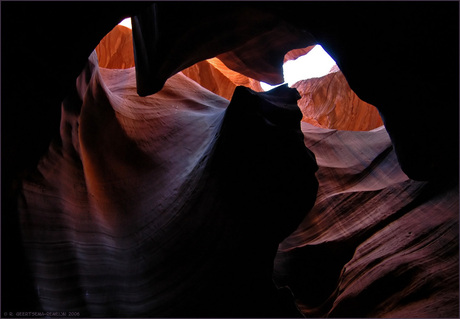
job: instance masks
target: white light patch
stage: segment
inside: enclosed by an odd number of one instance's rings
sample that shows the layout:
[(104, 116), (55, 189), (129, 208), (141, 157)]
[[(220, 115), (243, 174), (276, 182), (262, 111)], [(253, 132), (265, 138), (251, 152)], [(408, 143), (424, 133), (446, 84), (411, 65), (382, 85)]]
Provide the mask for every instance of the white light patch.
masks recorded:
[(130, 29), (132, 29), (131, 18), (127, 18), (125, 19), (118, 24), (124, 26)]
[[(317, 45), (305, 55), (300, 57), (295, 60), (291, 60), (284, 63), (283, 67), (284, 79), (288, 86), (291, 86), (299, 81), (317, 77), (321, 77), (328, 74), (331, 69), (336, 63), (324, 50), (320, 45)], [(261, 81), (261, 87), (266, 91), (270, 90), (277, 86), (272, 86)]]
[(262, 88), (264, 91), (268, 91), (272, 89), (281, 85), (285, 84), (287, 82), (285, 82), (281, 84), (275, 85), (273, 86), (268, 84), (264, 82), (260, 82), (260, 84)]

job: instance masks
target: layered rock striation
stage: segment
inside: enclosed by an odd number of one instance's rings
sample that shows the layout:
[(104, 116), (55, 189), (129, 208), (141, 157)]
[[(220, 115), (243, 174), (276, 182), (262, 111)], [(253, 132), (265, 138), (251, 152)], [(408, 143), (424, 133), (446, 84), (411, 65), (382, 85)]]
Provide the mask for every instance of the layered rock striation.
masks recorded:
[[(363, 101), (352, 91), (340, 70), (336, 67), (326, 76), (298, 82), (293, 85), (298, 91), (302, 97), (298, 103), (303, 115), (302, 121), (307, 122), (320, 127), (344, 130), (371, 130), (383, 124), (377, 109), (373, 106)], [(263, 91), (258, 80), (248, 77), (229, 68), (218, 58), (211, 58), (197, 63), (183, 70), (182, 73), (212, 92), (230, 100), (237, 86), (245, 86), (259, 92)], [(131, 32), (125, 27), (118, 25), (104, 37), (96, 48), (100, 67), (115, 69), (134, 67), (134, 58)], [(294, 60), (303, 55), (307, 54), (314, 46), (291, 50), (284, 55), (284, 62)], [(263, 78), (262, 73), (255, 77)]]
[(134, 55), (133, 48), (132, 33), (131, 29), (121, 25), (117, 25), (101, 40), (95, 49), (98, 57), (98, 62), (100, 67), (114, 69), (122, 69), (135, 67)]
[(354, 132), (319, 128), (302, 122), (302, 130), (305, 136), (305, 144), (315, 153), (319, 167), (317, 175), (319, 186), (318, 196), (314, 207), (295, 232), (280, 245), (275, 263), (275, 282), (280, 286), (289, 286), (302, 312), (307, 317), (396, 317), (400, 318), (423, 317), (427, 318), (454, 317), (458, 316), (458, 242), (458, 186), (434, 185), (409, 179), (401, 170), (387, 132), (382, 127), (366, 132)]
[(301, 80), (292, 86), (297, 89), (302, 97), (299, 102), (299, 106), (303, 113), (303, 117), (302, 121), (324, 128), (331, 128), (341, 130), (364, 131), (372, 130), (384, 124), (383, 123), (377, 108), (361, 100), (350, 88), (342, 72), (339, 70), (319, 78), (314, 78), (306, 80)]
[(182, 73), (195, 81), (205, 88), (229, 100), (230, 100), (237, 86), (244, 86), (258, 92), (263, 92), (260, 82), (230, 69), (218, 58), (214, 58), (199, 62), (188, 68), (183, 70)]
[[(299, 315), (292, 300), (304, 316), (359, 317), (458, 317), (458, 3), (339, 3), (319, 2), (188, 4), (121, 2), (22, 3), (2, 2), (2, 79), (2, 120), (2, 310), (8, 312), (37, 310), (80, 311), (81, 316), (212, 317), (222, 316), (289, 317)], [(281, 65), (289, 50), (306, 47), (319, 42), (336, 61), (354, 93), (380, 110), (385, 127), (359, 132), (321, 128), (300, 122), (302, 115), (294, 105), (299, 96), (285, 87), (264, 94), (236, 86), (231, 103), (178, 72), (217, 55), (228, 68), (259, 80), (279, 82)], [(84, 67), (96, 44), (126, 16), (138, 16), (134, 26), (136, 69), (100, 69), (94, 58)], [(316, 203), (308, 214), (318, 188)]]
[(41, 160), (35, 173), (25, 180), (22, 186), (19, 207), (24, 244), (34, 277), (34, 285), (42, 307), (47, 311), (78, 311), (82, 316), (161, 317), (291, 317), (300, 315), (294, 304), (279, 293), (272, 280), (273, 262), (279, 243), (294, 230), (313, 205), (317, 190), (315, 156), (305, 147), (300, 127), (301, 113), (296, 104), (298, 93), (284, 86), (271, 93), (258, 93), (243, 87), (237, 88), (231, 102), (203, 88), (182, 74), (170, 78), (162, 91), (148, 98), (139, 97), (136, 92), (134, 69), (99, 69), (94, 53), (87, 67), (77, 81), (76, 94), (63, 102), (60, 137)]

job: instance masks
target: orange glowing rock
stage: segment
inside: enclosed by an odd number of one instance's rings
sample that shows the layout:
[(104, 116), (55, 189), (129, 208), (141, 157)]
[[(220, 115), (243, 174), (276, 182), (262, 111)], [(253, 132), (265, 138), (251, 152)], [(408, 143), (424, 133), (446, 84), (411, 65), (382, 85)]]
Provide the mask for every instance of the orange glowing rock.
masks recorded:
[[(296, 317), (314, 317), (459, 318), (458, 68), (458, 4), (394, 4), (298, 2), (248, 4), (241, 2), (212, 4), (157, 2), (150, 7), (128, 2), (83, 2), (19, 5), (11, 0), (2, 5), (7, 32), (1, 33), (6, 55), (2, 90), (3, 142), (2, 219), (4, 268), (2, 308), (52, 312), (73, 311), (83, 317), (220, 317)], [(283, 59), (293, 59), (315, 42), (322, 44), (339, 64), (324, 77), (302, 81), (295, 85), (303, 98), (290, 104), (293, 90), (275, 90), (260, 94), (238, 86), (231, 102), (209, 90), (228, 95), (234, 84), (254, 80), (278, 82)], [(131, 34), (118, 26), (98, 47), (99, 62), (92, 53), (84, 70), (84, 61), (107, 32), (123, 18), (148, 11), (158, 18), (153, 37), (142, 37), (159, 55), (132, 68)], [(316, 155), (318, 190), (314, 207), (308, 213), (312, 195), (304, 145)], [(203, 86), (180, 72), (196, 63), (206, 63), (190, 71)], [(249, 78), (225, 73), (218, 60)], [(355, 93), (380, 109), (385, 127), (373, 106), (358, 99)], [(138, 55), (152, 57), (139, 41)], [(294, 312), (278, 310), (295, 300)], [(279, 244), (279, 238), (295, 225), (299, 226)], [(138, 72), (146, 85), (139, 90)], [(278, 295), (272, 282), (286, 292)], [(284, 221), (294, 211), (296, 220)], [(284, 54), (302, 46), (307, 48)]]
[(292, 86), (297, 89), (302, 97), (298, 102), (299, 107), (304, 115), (302, 121), (324, 128), (330, 128), (342, 130), (367, 131), (384, 125), (378, 111), (374, 106), (363, 101), (351, 90), (342, 72), (338, 71), (334, 72), (338, 68), (333, 68), (329, 74), (320, 78), (314, 78), (306, 80), (301, 80)]
[(185, 75), (212, 92), (230, 100), (236, 87), (239, 86), (246, 86), (257, 92), (262, 92), (263, 90), (260, 85), (260, 82), (232, 70), (227, 67), (222, 61), (217, 58), (214, 58), (199, 62), (181, 72)]
[(133, 50), (132, 31), (124, 26), (118, 25), (104, 37), (96, 48), (96, 52), (98, 57), (98, 62), (100, 67), (114, 69), (123, 69), (135, 67)]
[[(300, 81), (293, 86), (298, 90), (302, 97), (298, 104), (304, 116), (302, 120), (319, 127), (346, 130), (355, 130), (359, 131), (370, 130), (383, 125), (380, 115), (375, 107), (359, 99), (349, 86), (341, 71), (336, 67), (331, 69), (331, 73), (323, 77)], [(217, 57), (199, 62), (183, 70), (182, 73), (213, 93), (230, 100), (237, 86), (246, 86), (257, 92), (263, 91), (257, 78), (265, 78), (260, 72), (261, 68), (251, 71), (247, 69), (243, 71), (240, 66), (226, 67), (240, 60), (233, 52), (228, 52)], [(132, 37), (131, 29), (118, 25), (105, 36), (96, 48), (99, 66), (104, 68), (117, 69), (122, 69), (134, 67), (134, 61)], [(295, 59), (308, 53), (315, 45), (291, 50), (284, 55), (284, 62)], [(239, 72), (249, 74), (254, 73), (252, 78)]]

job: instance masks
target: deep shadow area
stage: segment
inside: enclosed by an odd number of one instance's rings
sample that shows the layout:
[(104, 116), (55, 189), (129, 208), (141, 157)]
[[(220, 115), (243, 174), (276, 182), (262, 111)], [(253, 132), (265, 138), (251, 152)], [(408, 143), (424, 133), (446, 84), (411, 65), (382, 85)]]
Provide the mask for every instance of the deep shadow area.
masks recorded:
[[(269, 14), (303, 32), (311, 33), (339, 65), (351, 87), (361, 98), (379, 109), (403, 170), (411, 179), (431, 181), (435, 185), (458, 184), (458, 87), (458, 2), (393, 3), (373, 2), (278, 2), (225, 4), (233, 10), (235, 21), (244, 21), (244, 10), (249, 9), (263, 17)], [(52, 140), (59, 135), (61, 102), (71, 91), (90, 54), (101, 39), (122, 19), (150, 9), (150, 2), (1, 2), (2, 55), (1, 124), (2, 164), (2, 311), (7, 312), (40, 310), (32, 280), (24, 255), (17, 209), (17, 192), (21, 179), (35, 169), (38, 161), (46, 152)], [(257, 269), (266, 269), (253, 283), (258, 289), (260, 303), (276, 300), (274, 287), (268, 283), (277, 244), (295, 228), (314, 199), (306, 194), (316, 187), (312, 177), (311, 155), (303, 146), (298, 130), (289, 128), (299, 121), (296, 111), (279, 107), (294, 97), (283, 91), (257, 95), (239, 88), (234, 97), (243, 101), (241, 108), (230, 105), (223, 129), (225, 133), (215, 151), (216, 158), (209, 168), (208, 176), (221, 191), (227, 209), (222, 213), (232, 217), (245, 234), (235, 247), (244, 247), (243, 257), (254, 261), (252, 270), (245, 274), (247, 281)], [(190, 61), (208, 58), (206, 50), (189, 52), (189, 45), (199, 48), (210, 40), (206, 33), (207, 17), (220, 21), (220, 4), (192, 3), (186, 6), (176, 3), (161, 2), (156, 4), (163, 17), (181, 17), (180, 25), (173, 19), (162, 19), (156, 30), (167, 46), (154, 56), (159, 84), (171, 75), (162, 68), (173, 51), (184, 53), (171, 68), (178, 71)], [(232, 315), (255, 315), (242, 298)], [(212, 31), (215, 38), (225, 34), (231, 39), (233, 25), (221, 24), (221, 29)], [(240, 44), (240, 40), (216, 49), (216, 53), (225, 52)], [(340, 263), (348, 258), (350, 250), (338, 253)], [(266, 316), (284, 314), (276, 305)], [(179, 37), (187, 37), (188, 43), (174, 42)], [(251, 141), (246, 136), (249, 129), (254, 130)], [(331, 285), (327, 283), (321, 296), (325, 295)], [(215, 316), (217, 307), (205, 315)], [(278, 215), (284, 211), (294, 212), (287, 216)], [(246, 241), (253, 241), (253, 247), (245, 246)], [(382, 283), (378, 282), (373, 288), (380, 289)], [(267, 287), (269, 296), (261, 291)], [(434, 192), (426, 190), (428, 198)], [(215, 298), (210, 289), (209, 298)], [(239, 313), (237, 309), (250, 309)], [(281, 60), (274, 56), (273, 61)]]

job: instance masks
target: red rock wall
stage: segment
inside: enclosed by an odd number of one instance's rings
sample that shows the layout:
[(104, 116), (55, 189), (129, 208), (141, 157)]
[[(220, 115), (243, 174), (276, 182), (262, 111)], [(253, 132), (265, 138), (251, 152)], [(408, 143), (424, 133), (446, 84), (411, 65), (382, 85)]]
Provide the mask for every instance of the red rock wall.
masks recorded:
[(263, 90), (260, 85), (259, 81), (247, 77), (226, 67), (224, 63), (217, 58), (213, 58), (197, 63), (190, 67), (182, 71), (182, 73), (195, 81), (208, 90), (225, 98), (230, 100), (236, 87), (239, 86), (246, 86), (257, 92), (262, 92)]
[(286, 54), (284, 58), (284, 63), (290, 60), (294, 60), (301, 56), (305, 55), (314, 48), (315, 45), (310, 45), (310, 46), (303, 48), (295, 49), (288, 52)]
[[(208, 60), (201, 61), (182, 71), (185, 75), (192, 79), (208, 90), (230, 100), (236, 87), (242, 85), (259, 92), (263, 91), (260, 85), (259, 81), (252, 79), (230, 69), (216, 57)], [(134, 61), (132, 37), (132, 31), (128, 28), (118, 25), (102, 39), (96, 48), (96, 52), (98, 57), (99, 66), (104, 68), (117, 69), (123, 69), (135, 66)], [(299, 52), (304, 52), (301, 48)]]
[[(313, 204), (317, 189), (315, 157), (304, 146), (300, 129), (301, 114), (296, 105), (297, 91), (286, 88), (276, 101), (284, 103), (281, 109), (270, 102), (270, 98), (239, 86), (231, 102), (205, 89), (181, 73), (171, 77), (161, 91), (149, 97), (139, 97), (136, 92), (135, 69), (115, 69), (99, 68), (94, 53), (78, 80), (75, 94), (63, 101), (60, 136), (41, 160), (34, 174), (23, 181), (19, 203), (23, 240), (34, 278), (34, 286), (42, 307), (48, 311), (78, 311), (82, 317), (223, 317), (264, 317), (272, 315), (286, 318), (298, 313), (292, 301), (287, 307), (278, 304), (277, 291), (272, 281), (273, 261), (279, 242), (292, 232)], [(282, 116), (273, 119), (273, 112)]]
[(317, 175), (320, 185), (316, 204), (296, 231), (280, 245), (276, 262), (275, 275), (278, 285), (288, 285), (297, 299), (299, 307), (306, 317), (395, 317), (402, 318), (421, 317), (430, 318), (458, 316), (458, 211), (459, 207), (458, 186), (441, 187), (411, 180), (401, 171), (388, 135), (383, 127), (367, 132), (342, 131), (318, 128), (303, 122), (302, 129), (305, 136), (305, 143), (316, 155), (319, 167)]
[(133, 50), (132, 33), (131, 29), (120, 25), (118, 25), (103, 38), (96, 48), (98, 58), (99, 66), (104, 68), (117, 69), (121, 69), (130, 68), (135, 66)]
[[(302, 125), (305, 144), (317, 153), (319, 189), (317, 204), (295, 233), (280, 245), (275, 268), (275, 279), (280, 286), (289, 285), (303, 313), (308, 316), (367, 317), (458, 317), (458, 173), (458, 75), (455, 67), (458, 56), (458, 10), (445, 4), (369, 4), (330, 4), (326, 2), (289, 2), (275, 9), (312, 32), (337, 61), (358, 93), (380, 108), (394, 146), (381, 128), (366, 132), (339, 131)], [(44, 310), (82, 310), (82, 315), (167, 315), (182, 306), (185, 315), (193, 304), (193, 297), (207, 290), (197, 288), (200, 276), (214, 270), (213, 257), (223, 250), (211, 243), (225, 243), (226, 233), (217, 230), (223, 220), (212, 214), (214, 196), (206, 196), (205, 206), (189, 206), (188, 195), (200, 171), (199, 159), (206, 160), (206, 150), (222, 121), (218, 114), (229, 103), (179, 74), (170, 78), (167, 87), (150, 101), (136, 96), (133, 71), (94, 68), (86, 69), (78, 83), (78, 94), (69, 96), (62, 104), (61, 133), (32, 175), (26, 177), (18, 199), (10, 179), (2, 180), (2, 236), (3, 271), (2, 302), (12, 292), (19, 297), (19, 310), (24, 310), (21, 281), (33, 286)], [(9, 17), (7, 43), (18, 50), (5, 50), (7, 64), (7, 90), (2, 91), (2, 115), (9, 114), (2, 123), (9, 146), (3, 153), (8, 162), (2, 168), (15, 177), (40, 157), (34, 142), (49, 144), (49, 134), (41, 135), (59, 114), (54, 111), (82, 68), (80, 64), (120, 13), (114, 14), (104, 2), (97, 11), (90, 1), (71, 17), (67, 4), (14, 7), (5, 15), (9, 3), (2, 4), (3, 18)], [(190, 23), (203, 8), (192, 3), (179, 27), (173, 18), (161, 26), (163, 39), (187, 39), (199, 49), (209, 29), (193, 29)], [(183, 50), (186, 55), (168, 67), (166, 75), (203, 56), (208, 52)], [(260, 251), (260, 242), (241, 246), (247, 254), (232, 265), (242, 268)], [(239, 164), (229, 175), (242, 168), (246, 174), (261, 166), (242, 155)], [(40, 8), (52, 18), (40, 33), (33, 27)], [(234, 282), (228, 272), (212, 278), (218, 288)], [(429, 184), (408, 179), (399, 169), (393, 151), (412, 177), (431, 180)], [(269, 181), (277, 170), (267, 168), (249, 182)], [(21, 242), (26, 243), (29, 270), (21, 260)], [(16, 203), (19, 198), (22, 224), (15, 228)], [(247, 199), (257, 189), (240, 182)], [(254, 142), (268, 147), (272, 140), (261, 135)], [(234, 161), (240, 154), (237, 143), (229, 154)], [(261, 196), (259, 202), (269, 208), (264, 199), (277, 200), (278, 196)], [(270, 194), (276, 194), (290, 184), (288, 179)], [(179, 207), (188, 207), (200, 216), (185, 214)], [(269, 307), (272, 303), (263, 298), (257, 308)], [(219, 10), (208, 16), (220, 22)], [(226, 202), (238, 206), (239, 195)], [(208, 289), (208, 296), (218, 300), (214, 290)], [(178, 7), (170, 6), (170, 15), (175, 16)], [(221, 254), (220, 262), (235, 261)], [(192, 250), (197, 242), (208, 248)], [(184, 263), (184, 251), (193, 256)], [(30, 268), (34, 278), (25, 280)], [(177, 196), (165, 197), (166, 189)], [(78, 23), (85, 17), (84, 30)], [(27, 47), (37, 48), (34, 56)], [(207, 223), (197, 227), (192, 221)], [(152, 214), (174, 211), (178, 214)], [(265, 228), (253, 227), (258, 233)], [(305, 12), (313, 13), (305, 20)]]
[(384, 125), (378, 111), (375, 107), (361, 100), (351, 89), (341, 71), (335, 71), (323, 77), (299, 81), (292, 86), (298, 90), (302, 97), (298, 104), (304, 116), (302, 120), (319, 127), (343, 130), (366, 131)]
[[(179, 7), (166, 4), (153, 4), (150, 9), (134, 17), (133, 22), (134, 46), (138, 45), (136, 61), (137, 65), (137, 80), (138, 91), (141, 96), (153, 94), (158, 91), (169, 77), (202, 60), (217, 57), (229, 68), (251, 78), (271, 84), (279, 84), (283, 82), (282, 73), (282, 67), (285, 53), (293, 49), (305, 47), (314, 44), (314, 38), (307, 32), (295, 27), (269, 10), (260, 10), (260, 5), (255, 3), (244, 4), (244, 11), (239, 4), (228, 2), (221, 3), (206, 3), (206, 10), (196, 10), (197, 6), (193, 3), (184, 3)], [(173, 27), (166, 27), (171, 34), (167, 37), (161, 36), (157, 24), (152, 24), (152, 20), (167, 24), (172, 23)], [(199, 43), (191, 40), (198, 30), (201, 34)], [(212, 10), (218, 10), (218, 15), (210, 14)], [(194, 16), (190, 16), (191, 11), (197, 12)], [(188, 30), (185, 34), (182, 30)], [(158, 15), (162, 18), (157, 20)]]
[[(180, 284), (185, 279), (180, 273), (184, 265), (180, 259), (174, 262), (168, 257), (154, 257), (157, 251), (178, 249), (170, 245), (164, 235), (174, 237), (174, 231), (166, 232), (167, 225), (176, 224), (179, 216), (166, 213), (184, 205), (193, 186), (183, 188), (182, 183), (196, 181), (196, 168), (214, 138), (228, 101), (203, 89), (193, 81), (181, 74), (171, 78), (164, 90), (152, 99), (141, 98), (136, 93), (134, 69), (99, 69), (94, 54), (87, 68), (77, 82), (78, 96), (63, 103), (61, 124), (60, 141), (51, 145), (48, 153), (39, 163), (36, 175), (24, 183), (23, 190), (24, 197), (20, 207), (24, 240), (35, 278), (35, 288), (40, 298), (41, 306), (48, 311), (79, 311), (82, 317), (101, 316), (149, 316), (148, 310), (159, 306), (157, 314), (168, 313), (166, 290), (179, 295), (185, 293)], [(164, 271), (177, 277), (171, 281), (176, 291), (168, 283)], [(169, 263), (166, 267), (150, 276), (148, 271)], [(160, 245), (147, 251), (142, 248), (155, 243)], [(190, 227), (190, 223), (183, 221), (181, 227)]]
[[(238, 142), (221, 153), (210, 151), (224, 128), (224, 114), (229, 101), (210, 92), (180, 73), (169, 79), (163, 90), (147, 99), (136, 94), (134, 69), (98, 69), (94, 56), (77, 82), (78, 97), (63, 102), (60, 141), (53, 143), (33, 175), (24, 180), (20, 197), (21, 229), (35, 280), (34, 285), (45, 311), (78, 311), (85, 316), (203, 316), (203, 309), (214, 309), (208, 315), (241, 316), (240, 307), (256, 307), (249, 315), (267, 316), (276, 314), (269, 287), (261, 286), (259, 260), (270, 235), (282, 228), (281, 219), (269, 217), (275, 201), (282, 205), (274, 210), (284, 216), (299, 201), (305, 204), (304, 217), (298, 228), (280, 244), (275, 261), (274, 278), (277, 285), (290, 287), (299, 308), (305, 316), (360, 317), (455, 317), (458, 313), (458, 187), (434, 188), (428, 183), (412, 181), (401, 171), (389, 138), (383, 127), (365, 132), (342, 131), (315, 127), (302, 122), (303, 143), (317, 155), (319, 189), (316, 204), (308, 215), (308, 179), (293, 182), (296, 175), (275, 174), (293, 167), (299, 173), (298, 156), (287, 152), (289, 143), (277, 144), (258, 129), (251, 140), (248, 128), (255, 123), (268, 123), (269, 134), (276, 134), (271, 121), (285, 121), (291, 118), (279, 117), (247, 123), (248, 116), (233, 116), (241, 120), (227, 140)], [(216, 154), (230, 161), (224, 166), (210, 171), (234, 179), (235, 183), (220, 185), (204, 175), (206, 163), (212, 162)], [(240, 220), (235, 218), (244, 207), (251, 207)], [(257, 193), (266, 186), (271, 196)], [(243, 155), (255, 147), (259, 150), (250, 156)], [(278, 246), (276, 241), (270, 244), (274, 255)], [(270, 157), (258, 151), (271, 148)], [(282, 96), (273, 95), (274, 101), (283, 102)], [(244, 104), (240, 111), (244, 112), (253, 104)], [(275, 159), (261, 171), (262, 164)], [(303, 195), (291, 197), (300, 189)], [(224, 273), (216, 271), (227, 264)], [(232, 207), (226, 216), (224, 207)], [(250, 240), (241, 235), (253, 234)], [(273, 259), (264, 257), (268, 265)]]
[[(350, 88), (343, 74), (339, 71), (320, 78), (300, 81), (293, 86), (298, 90), (302, 97), (298, 104), (304, 114), (303, 121), (325, 128), (332, 128), (344, 130), (369, 130), (384, 125), (376, 108), (358, 98)], [(197, 63), (181, 72), (208, 90), (230, 100), (236, 87), (242, 85), (259, 92), (263, 91), (258, 80), (246, 76), (229, 68), (218, 58), (212, 58)], [(104, 38), (96, 48), (100, 67), (118, 69), (133, 67), (134, 61), (132, 39), (132, 32), (128, 28), (118, 25), (108, 34)], [(292, 50), (286, 53), (284, 61), (293, 60), (308, 53), (314, 46)], [(220, 56), (235, 69), (240, 70), (242, 69), (233, 62), (229, 62), (230, 59), (240, 60), (234, 53), (230, 52)], [(264, 78), (263, 73), (259, 73), (258, 69), (253, 69), (254, 78)], [(248, 50), (259, 52), (254, 49), (258, 43), (253, 43)]]

